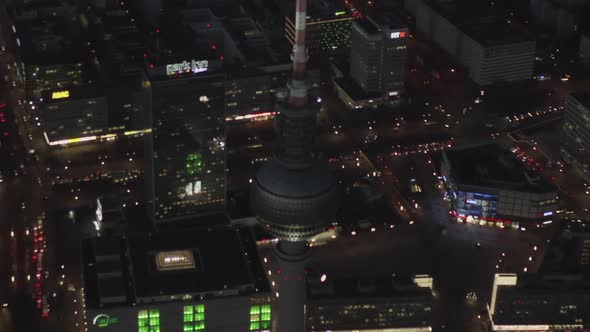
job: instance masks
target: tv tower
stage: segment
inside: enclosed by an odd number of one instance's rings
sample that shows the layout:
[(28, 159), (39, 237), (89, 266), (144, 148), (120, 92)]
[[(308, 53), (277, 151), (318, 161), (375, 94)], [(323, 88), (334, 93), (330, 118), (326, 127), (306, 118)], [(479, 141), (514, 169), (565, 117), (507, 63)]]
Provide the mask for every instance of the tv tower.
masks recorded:
[(306, 241), (323, 230), (337, 211), (340, 195), (336, 181), (327, 166), (315, 159), (312, 153), (316, 115), (319, 106), (318, 102), (309, 100), (305, 78), (307, 55), (305, 44), (305, 32), (307, 0), (296, 0), (295, 41), (291, 58), (294, 64), (292, 77), (288, 84), (288, 96), (277, 101), (275, 107), (278, 114), (275, 122), (279, 140), (273, 158), (260, 169), (256, 176), (252, 196), (252, 206), (259, 219), (266, 229), (279, 239), (276, 249), (281, 271), (279, 302), (278, 332), (305, 332), (304, 311), (306, 292), (305, 265), (311, 249)]

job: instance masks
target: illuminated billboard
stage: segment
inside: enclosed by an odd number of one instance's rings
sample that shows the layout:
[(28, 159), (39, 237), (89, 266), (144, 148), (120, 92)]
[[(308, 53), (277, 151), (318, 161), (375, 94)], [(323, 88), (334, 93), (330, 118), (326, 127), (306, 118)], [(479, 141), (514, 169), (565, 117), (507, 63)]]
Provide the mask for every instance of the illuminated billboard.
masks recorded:
[(71, 97), (70, 96), (70, 92), (67, 90), (63, 90), (65, 91), (57, 91), (53, 92), (51, 98), (54, 100), (59, 99), (63, 99)]
[(209, 64), (207, 60), (191, 60), (189, 61), (184, 61), (180, 63), (170, 64), (166, 64), (166, 74), (169, 76), (173, 76), (178, 74), (189, 73), (191, 72), (196, 74), (197, 73), (204, 72), (208, 70), (208, 66)]

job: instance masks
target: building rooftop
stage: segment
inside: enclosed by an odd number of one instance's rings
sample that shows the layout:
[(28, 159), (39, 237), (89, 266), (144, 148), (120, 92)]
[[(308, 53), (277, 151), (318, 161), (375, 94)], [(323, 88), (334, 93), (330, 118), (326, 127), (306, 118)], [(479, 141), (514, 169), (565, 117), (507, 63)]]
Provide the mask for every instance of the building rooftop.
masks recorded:
[(571, 98), (572, 96), (574, 98), (586, 108), (590, 110), (590, 92), (575, 92), (571, 94)]
[[(233, 296), (269, 291), (268, 282), (258, 260), (255, 243), (246, 229), (218, 229), (216, 230), (192, 230), (134, 234), (126, 238), (109, 238), (105, 237), (86, 240), (82, 243), (84, 266), (85, 289), (89, 306), (122, 305), (154, 301), (159, 302), (168, 302), (182, 296), (191, 296), (197, 298)], [(103, 262), (110, 262), (106, 266)]]
[(458, 186), (466, 185), (488, 187), (525, 192), (542, 193), (557, 192), (556, 186), (532, 171), (515, 155), (511, 151), (499, 144), (495, 143), (483, 143), (485, 144), (471, 145), (449, 149), (443, 152), (450, 164), (451, 168), (451, 173)]
[(464, 33), (476, 41), (486, 46), (493, 46), (535, 40), (535, 36), (524, 27), (514, 22), (508, 23), (502, 19), (502, 15), (485, 3), (467, 0), (422, 0), (434, 10), (453, 24)]
[(565, 276), (548, 278), (535, 275), (527, 277), (519, 276), (518, 284), (514, 286), (498, 286), (497, 302), (493, 319), (495, 325), (542, 325), (549, 324), (553, 325), (581, 323), (581, 319), (587, 320), (590, 316), (590, 281)]
[(379, 34), (383, 33), (383, 32), (377, 23), (373, 20), (370, 18), (366, 17), (364, 18), (358, 19), (354, 21), (355, 26), (356, 25), (361, 29), (367, 34), (370, 35)]
[(390, 277), (380, 277), (366, 280), (358, 279), (340, 279), (332, 280), (328, 278), (323, 282), (320, 280), (308, 280), (308, 300), (331, 299), (355, 298), (362, 297), (390, 297), (398, 299), (403, 302), (403, 298), (419, 298), (432, 299), (432, 293), (430, 288), (424, 287), (420, 287), (410, 280), (396, 280)]
[[(307, 10), (308, 21), (312, 21), (342, 18), (351, 17), (352, 15), (351, 11), (346, 7), (343, 1), (333, 0), (315, 0), (309, 2)], [(281, 6), (287, 9), (288, 17), (294, 18), (295, 14), (295, 0), (282, 0), (285, 2)]]
[(27, 64), (36, 65), (43, 65), (64, 64), (84, 62), (84, 51), (80, 37), (79, 24), (75, 21), (69, 21), (62, 17), (49, 17), (40, 19), (26, 20), (17, 21), (15, 24), (17, 38), (17, 44), (20, 43), (23, 61)]

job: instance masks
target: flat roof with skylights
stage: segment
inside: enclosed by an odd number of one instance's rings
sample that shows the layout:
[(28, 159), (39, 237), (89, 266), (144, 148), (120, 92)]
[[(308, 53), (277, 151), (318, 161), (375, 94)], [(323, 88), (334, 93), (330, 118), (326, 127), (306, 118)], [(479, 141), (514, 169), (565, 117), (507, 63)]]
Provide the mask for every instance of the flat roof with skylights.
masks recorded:
[(238, 296), (269, 292), (268, 282), (259, 262), (254, 240), (247, 230), (224, 229), (214, 230), (161, 231), (156, 233), (129, 234), (126, 238), (118, 237), (105, 237), (83, 240), (84, 281), (88, 307), (122, 306), (145, 303), (168, 302), (188, 296), (192, 298)]

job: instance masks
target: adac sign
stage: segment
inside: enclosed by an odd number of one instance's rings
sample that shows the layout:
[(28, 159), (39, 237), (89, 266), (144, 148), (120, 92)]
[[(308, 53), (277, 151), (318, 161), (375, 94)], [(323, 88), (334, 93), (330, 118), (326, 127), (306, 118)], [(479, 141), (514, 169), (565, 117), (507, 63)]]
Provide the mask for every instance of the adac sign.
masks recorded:
[(93, 318), (92, 323), (94, 326), (101, 327), (108, 327), (114, 324), (115, 324), (119, 323), (119, 319), (118, 317), (114, 317), (106, 314), (98, 314)]

